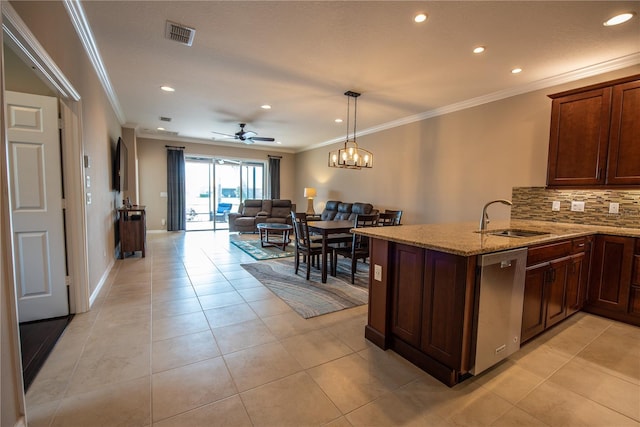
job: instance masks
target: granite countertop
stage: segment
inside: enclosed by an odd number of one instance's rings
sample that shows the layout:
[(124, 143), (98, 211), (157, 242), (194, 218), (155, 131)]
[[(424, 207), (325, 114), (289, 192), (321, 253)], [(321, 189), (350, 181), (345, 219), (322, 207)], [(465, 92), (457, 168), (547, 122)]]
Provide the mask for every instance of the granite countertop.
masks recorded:
[(475, 255), (530, 246), (543, 243), (596, 234), (605, 234), (632, 237), (640, 237), (640, 228), (628, 228), (605, 226), (522, 220), (499, 220), (490, 222), (487, 232), (508, 229), (542, 231), (550, 233), (531, 237), (512, 237), (496, 236), (478, 232), (478, 222), (435, 224), (408, 225), (351, 229), (356, 233), (384, 240), (465, 256)]

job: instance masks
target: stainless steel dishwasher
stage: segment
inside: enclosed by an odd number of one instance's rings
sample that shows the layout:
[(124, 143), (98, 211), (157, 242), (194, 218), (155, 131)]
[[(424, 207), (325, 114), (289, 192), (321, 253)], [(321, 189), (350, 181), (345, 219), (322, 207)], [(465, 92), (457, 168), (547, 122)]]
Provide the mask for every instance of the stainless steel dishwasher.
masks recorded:
[(519, 350), (522, 317), (527, 248), (497, 252), (481, 255), (478, 259), (478, 267), (480, 274), (480, 280), (477, 289), (479, 293), (476, 325), (477, 333), (475, 360), (471, 373), (477, 375), (515, 352)]

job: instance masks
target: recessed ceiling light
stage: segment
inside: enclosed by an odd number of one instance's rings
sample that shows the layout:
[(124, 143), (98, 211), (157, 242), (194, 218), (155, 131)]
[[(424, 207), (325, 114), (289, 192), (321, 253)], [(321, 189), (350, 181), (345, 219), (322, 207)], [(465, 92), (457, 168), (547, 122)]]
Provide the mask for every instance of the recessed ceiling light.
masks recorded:
[(283, 143), (280, 141), (276, 141), (276, 144), (280, 145)]
[(172, 87), (168, 86), (161, 86), (160, 89), (166, 92), (173, 92), (176, 90)]
[(167, 130), (163, 127), (158, 127), (157, 130), (160, 131), (164, 131)]
[(478, 46), (473, 49), (473, 53), (477, 54), (482, 53), (485, 51), (485, 47), (483, 46)]
[(272, 108), (271, 105), (265, 104), (260, 107), (263, 109), (268, 110)]
[(343, 121), (342, 119), (338, 118), (333, 121), (336, 123), (342, 123)]
[(619, 14), (613, 17), (612, 17), (603, 23), (604, 26), (613, 26), (621, 24), (628, 21), (634, 17), (635, 13), (636, 12), (629, 12), (625, 13)]
[(520, 68), (515, 68), (511, 70), (512, 75), (513, 74), (517, 74), (522, 72), (523, 70)]
[(428, 16), (426, 13), (419, 13), (415, 15), (414, 20), (417, 23), (421, 23), (426, 21)]

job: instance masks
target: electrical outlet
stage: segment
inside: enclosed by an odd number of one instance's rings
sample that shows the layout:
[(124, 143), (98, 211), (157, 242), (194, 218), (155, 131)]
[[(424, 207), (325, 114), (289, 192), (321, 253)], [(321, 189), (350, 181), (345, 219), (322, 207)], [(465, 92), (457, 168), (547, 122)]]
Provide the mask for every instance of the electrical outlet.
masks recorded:
[(560, 211), (560, 201), (553, 201), (552, 204), (552, 211)]
[(87, 205), (91, 205), (92, 201), (92, 195), (89, 191), (87, 194), (86, 192), (86, 203)]
[(609, 204), (609, 213), (614, 214), (618, 214), (619, 212), (619, 203), (613, 203), (613, 202)]
[(164, 226), (166, 225), (166, 221), (163, 217), (161, 220), (161, 225)]
[(374, 280), (378, 281), (382, 281), (382, 267), (379, 265), (375, 264), (374, 267)]
[(585, 204), (585, 202), (583, 201), (572, 201), (571, 204), (571, 211), (578, 212), (584, 212)]

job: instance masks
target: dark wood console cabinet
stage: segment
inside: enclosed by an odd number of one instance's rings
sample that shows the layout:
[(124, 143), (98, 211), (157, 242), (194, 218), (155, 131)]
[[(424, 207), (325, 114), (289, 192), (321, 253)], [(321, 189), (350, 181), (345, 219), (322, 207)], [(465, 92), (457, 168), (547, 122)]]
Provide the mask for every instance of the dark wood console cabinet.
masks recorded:
[(640, 74), (625, 78), (551, 95), (552, 103), (548, 164), (547, 186), (640, 186), (640, 119)]
[(141, 251), (142, 257), (145, 257), (146, 249), (146, 211), (145, 206), (134, 206), (132, 207), (125, 207), (118, 209), (119, 221), (120, 249), (120, 256), (123, 260), (127, 252), (132, 252)]

